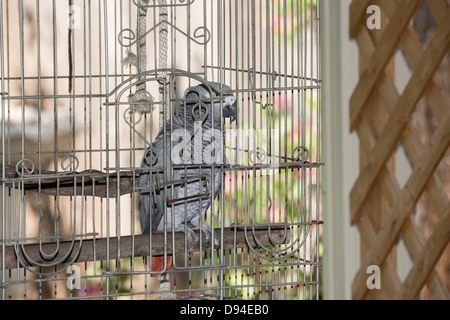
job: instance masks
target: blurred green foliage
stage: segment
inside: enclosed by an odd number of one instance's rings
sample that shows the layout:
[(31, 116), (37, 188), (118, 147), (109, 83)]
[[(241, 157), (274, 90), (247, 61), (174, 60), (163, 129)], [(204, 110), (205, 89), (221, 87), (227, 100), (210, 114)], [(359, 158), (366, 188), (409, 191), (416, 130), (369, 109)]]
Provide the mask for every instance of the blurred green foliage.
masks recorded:
[(274, 35), (281, 40), (285, 38), (289, 42), (296, 38), (300, 30), (304, 30), (304, 26), (310, 26), (311, 13), (315, 10), (317, 4), (317, 0), (272, 0), (270, 3), (270, 8), (271, 18), (270, 16), (271, 25)]

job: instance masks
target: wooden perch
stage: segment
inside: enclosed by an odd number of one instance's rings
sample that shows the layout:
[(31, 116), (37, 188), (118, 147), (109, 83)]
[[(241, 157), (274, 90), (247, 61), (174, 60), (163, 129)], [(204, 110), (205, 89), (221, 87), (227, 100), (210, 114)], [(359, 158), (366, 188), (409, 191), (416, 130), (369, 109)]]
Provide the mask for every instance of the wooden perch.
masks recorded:
[[(21, 177), (16, 171), (16, 167), (12, 165), (5, 165), (5, 178), (1, 180), (7, 186), (13, 188), (21, 188), (28, 192), (40, 192), (38, 193), (54, 196), (92, 196), (104, 198), (114, 198), (134, 192), (139, 184), (139, 170), (133, 171), (124, 171), (108, 173), (92, 169), (79, 172), (58, 172), (43, 170), (39, 173), (35, 172), (29, 173), (25, 171)], [(273, 164), (262, 164), (247, 166), (234, 165), (228, 168), (222, 167), (223, 171), (246, 170), (260, 170), (273, 168)], [(315, 167), (323, 165), (322, 163), (294, 163), (281, 163), (276, 166), (280, 169), (297, 169), (304, 166), (311, 167)], [(156, 171), (161, 172), (164, 168), (152, 168)], [(2, 175), (2, 165), (0, 162), (0, 175)]]
[[(106, 260), (109, 259), (118, 259), (118, 249), (119, 237), (110, 237), (109, 239), (105, 238), (95, 239), (82, 239), (80, 251), (80, 240), (75, 240), (72, 247), (72, 241), (60, 241), (56, 256), (51, 259), (44, 259), (40, 252), (40, 244), (24, 244), (24, 249), (27, 256), (33, 261), (39, 264), (49, 265), (62, 259), (68, 254), (67, 258), (60, 262), (63, 264)], [(153, 255), (164, 255), (164, 234), (161, 233), (152, 235), (152, 242), (150, 247), (150, 235), (120, 236), (120, 259), (124, 258), (149, 256), (151, 251)], [(257, 242), (263, 246), (277, 245), (289, 243), (290, 235), (290, 231), (289, 227), (277, 227), (271, 227), (270, 236), (267, 227), (256, 227), (253, 235), (252, 228), (247, 228), (247, 236), (250, 247), (258, 247)], [(245, 236), (245, 229), (240, 226), (235, 228), (233, 227), (223, 228), (223, 249), (247, 248), (248, 246)], [(5, 257), (5, 269), (13, 269), (18, 267), (17, 255), (13, 246), (6, 246), (5, 253), (0, 254), (0, 268), (3, 264), (2, 258)], [(181, 232), (175, 232), (175, 252), (181, 253), (185, 253), (185, 234)], [(36, 265), (27, 260), (24, 255), (22, 250), (22, 246), (18, 246), (18, 254), (20, 263), (19, 267), (31, 267)], [(53, 252), (57, 249), (57, 242), (42, 244), (42, 252), (49, 254)], [(172, 234), (167, 232), (167, 254), (173, 254), (172, 241)], [(211, 250), (211, 244), (207, 244), (203, 234), (202, 250), (205, 251)], [(221, 228), (216, 228), (214, 233), (219, 242), (221, 242)], [(194, 243), (194, 251), (200, 251), (199, 243)], [(196, 231), (197, 235), (200, 231)]]
[[(80, 172), (71, 172), (70, 174), (53, 172), (54, 171), (41, 170), (40, 174), (35, 172), (31, 173), (25, 173), (22, 177), (17, 174), (15, 166), (9, 165), (5, 165), (5, 177), (4, 181), (6, 186), (18, 188), (23, 183), (24, 190), (30, 192), (41, 192), (39, 193), (55, 196), (92, 196), (104, 198), (108, 197), (113, 198), (133, 192), (135, 185), (139, 185), (139, 173), (131, 171), (121, 171), (118, 178), (117, 172), (111, 173), (106, 173), (95, 170), (88, 170)], [(14, 179), (23, 178), (19, 181), (13, 182)], [(120, 185), (118, 191), (117, 184), (120, 179)], [(0, 163), (0, 175), (2, 170)], [(107, 180), (109, 183), (109, 191), (108, 186)]]

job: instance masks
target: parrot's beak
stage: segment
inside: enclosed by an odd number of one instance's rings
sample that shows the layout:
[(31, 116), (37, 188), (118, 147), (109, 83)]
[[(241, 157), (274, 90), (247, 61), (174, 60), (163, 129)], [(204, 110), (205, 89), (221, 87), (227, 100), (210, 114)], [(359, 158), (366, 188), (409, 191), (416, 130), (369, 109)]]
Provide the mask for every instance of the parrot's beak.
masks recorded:
[(233, 123), (237, 118), (237, 101), (235, 101), (232, 105), (228, 105), (224, 107), (223, 111), (223, 115), (225, 118), (229, 118), (231, 119), (230, 122)]

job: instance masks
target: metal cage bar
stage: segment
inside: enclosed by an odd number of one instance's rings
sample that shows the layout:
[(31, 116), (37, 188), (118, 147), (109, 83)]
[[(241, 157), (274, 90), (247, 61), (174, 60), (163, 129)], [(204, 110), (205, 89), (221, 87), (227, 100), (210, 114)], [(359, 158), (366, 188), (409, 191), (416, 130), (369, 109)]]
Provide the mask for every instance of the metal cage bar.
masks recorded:
[[(115, 1), (87, 0), (0, 0), (0, 44), (2, 176), (0, 289), (2, 299), (87, 299), (152, 299), (168, 291), (159, 287), (157, 276), (169, 275), (171, 292), (179, 299), (320, 299), (321, 220), (320, 175), (321, 161), (319, 15), (317, 0), (240, 1), (234, 0), (120, 0)], [(145, 195), (162, 200), (163, 216), (160, 234), (141, 234), (139, 203)], [(190, 111), (198, 126), (187, 144), (200, 154), (200, 162), (174, 163), (174, 151), (180, 145), (173, 135), (176, 128), (185, 130), (181, 140), (187, 141)], [(187, 220), (189, 204), (210, 205), (196, 220)], [(187, 235), (194, 224), (208, 223), (212, 228), (195, 230), (199, 240), (193, 247)], [(225, 119), (229, 98), (237, 102), (236, 121)], [(159, 133), (164, 137), (160, 156), (152, 149)], [(157, 164), (142, 168), (141, 160), (146, 153)], [(155, 256), (163, 256), (163, 268), (155, 272)], [(205, 137), (207, 122), (217, 130)], [(147, 176), (153, 181), (151, 185), (139, 186)], [(185, 218), (176, 229), (178, 213)], [(191, 98), (200, 85), (204, 91)]]

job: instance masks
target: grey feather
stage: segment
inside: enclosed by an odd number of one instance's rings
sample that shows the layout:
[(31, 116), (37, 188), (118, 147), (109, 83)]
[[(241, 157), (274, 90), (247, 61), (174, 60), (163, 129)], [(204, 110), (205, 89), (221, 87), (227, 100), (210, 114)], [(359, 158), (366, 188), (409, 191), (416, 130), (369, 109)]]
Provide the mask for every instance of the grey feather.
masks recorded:
[[(165, 130), (160, 131), (150, 147), (146, 150), (141, 162), (140, 181), (140, 200), (139, 205), (141, 229), (143, 234), (164, 230), (164, 223), (167, 222), (167, 231), (171, 230), (173, 221), (175, 230), (179, 231), (202, 228), (208, 238), (210, 234), (210, 227), (205, 221), (206, 213), (212, 202), (219, 194), (221, 187), (221, 160), (227, 163), (226, 157), (223, 153), (223, 141), (220, 137), (213, 142), (210, 138), (212, 129), (220, 132), (224, 118), (230, 118), (233, 122), (237, 116), (237, 105), (236, 100), (232, 94), (226, 92), (232, 90), (228, 86), (217, 83), (211, 83), (189, 88), (185, 94), (185, 103), (181, 105), (179, 113), (172, 117), (172, 125), (169, 120), (165, 125)], [(200, 163), (196, 160), (212, 148), (215, 152), (212, 158), (202, 157)], [(200, 146), (195, 134), (199, 133), (201, 127), (202, 138)], [(177, 165), (180, 161), (184, 164), (197, 164), (185, 167)], [(164, 172), (156, 168), (166, 168)], [(175, 139), (182, 138), (181, 142)], [(215, 164), (210, 165), (213, 159)], [(177, 136), (177, 132), (183, 133)], [(222, 91), (223, 95), (218, 94)]]

